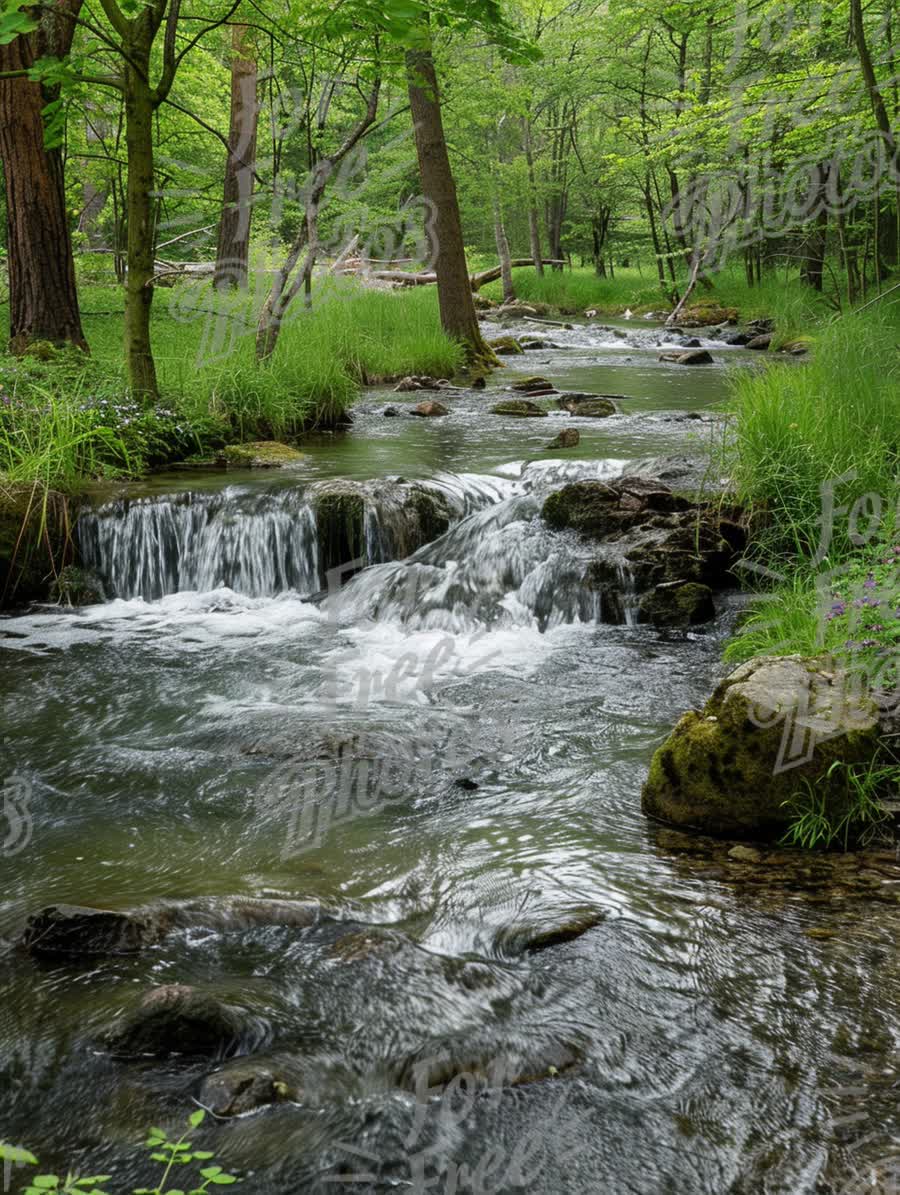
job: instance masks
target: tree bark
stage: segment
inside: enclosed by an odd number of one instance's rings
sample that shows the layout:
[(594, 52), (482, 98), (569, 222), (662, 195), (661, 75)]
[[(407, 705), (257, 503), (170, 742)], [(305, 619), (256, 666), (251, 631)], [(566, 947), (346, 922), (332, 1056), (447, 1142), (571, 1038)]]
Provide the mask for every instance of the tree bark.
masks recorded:
[(135, 37), (131, 42), (124, 72), (127, 152), (128, 164), (126, 203), (127, 221), (127, 264), (125, 314), (125, 344), (130, 384), (135, 394), (147, 399), (157, 399), (159, 391), (151, 341), (150, 325), (154, 286), (156, 227), (153, 199), (154, 181), (153, 120), (155, 109), (152, 92), (148, 84), (152, 39)]
[(224, 183), (223, 206), (219, 229), (214, 285), (217, 290), (246, 289), (248, 284), (249, 247), (259, 108), (256, 100), (257, 68), (246, 26), (234, 25), (232, 33), (231, 100), (229, 142)]
[(523, 119), (523, 141), (528, 175), (529, 197), (528, 214), (530, 247), (535, 269), (540, 277), (544, 272), (543, 254), (541, 242), (540, 227), (536, 195), (536, 182), (531, 134), (530, 119), (526, 115)]
[(503, 219), (503, 215), (499, 197), (495, 191), (493, 199), (494, 233), (500, 267), (504, 302), (510, 302), (515, 301), (516, 297), (513, 280), (511, 260), (508, 240)]
[[(46, 340), (58, 346), (71, 345), (88, 350), (80, 318), (70, 231), (66, 206), (63, 159), (60, 148), (45, 148), (42, 109), (57, 94), (24, 77), (0, 78), (0, 150), (5, 176), (10, 302), (10, 352), (22, 354), (33, 341)], [(38, 29), (0, 48), (0, 72), (26, 71), (40, 57), (68, 53), (81, 0), (63, 0), (43, 15)]]
[(445, 333), (462, 343), (469, 364), (494, 365), (497, 359), (481, 337), (474, 305), (465, 254), (457, 196), (444, 133), (436, 74), (430, 42), (422, 48), (407, 50), (406, 57), (408, 88), (422, 189), (432, 213), (427, 232), (430, 254), (436, 272), (441, 323)]

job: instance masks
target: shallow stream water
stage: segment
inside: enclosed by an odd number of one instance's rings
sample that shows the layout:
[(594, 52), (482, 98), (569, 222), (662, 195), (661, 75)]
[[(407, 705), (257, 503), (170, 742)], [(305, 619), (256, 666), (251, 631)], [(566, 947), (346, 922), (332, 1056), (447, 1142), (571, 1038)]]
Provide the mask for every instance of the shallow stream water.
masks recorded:
[[(445, 419), (385, 418), (383, 408), (430, 396), (366, 393), (349, 433), (312, 442), (297, 469), (257, 476), (171, 474), (132, 488), (127, 502), (106, 497), (86, 529), (115, 584), (110, 602), (74, 612), (45, 609), (0, 619), (3, 776), (26, 796), (30, 819), (0, 861), (0, 1138), (29, 1146), (47, 1167), (117, 1175), (116, 1192), (156, 1181), (140, 1142), (151, 1123), (174, 1130), (188, 1115), (210, 1062), (112, 1059), (97, 1042), (110, 1019), (156, 985), (191, 984), (241, 1006), (252, 1029), (245, 1047), (285, 1068), (297, 1082), (298, 1098), (233, 1121), (207, 1122), (197, 1139), (259, 1195), (327, 1190), (711, 1195), (872, 1190), (877, 1161), (900, 1153), (896, 1100), (899, 907), (735, 885), (725, 873), (690, 869), (640, 813), (640, 789), (650, 756), (684, 708), (703, 701), (722, 669), (720, 655), (738, 600), (724, 600), (717, 623), (692, 633), (603, 625), (575, 581), (585, 544), (546, 532), (537, 516), (542, 495), (570, 477), (613, 477), (656, 456), (701, 455), (722, 435), (722, 422), (685, 419), (725, 397), (727, 369), (749, 366), (753, 355), (715, 345), (715, 366), (686, 368), (658, 363), (660, 330), (635, 320), (614, 331), (541, 329), (560, 347), (517, 357), (491, 387), (539, 372), (561, 387), (625, 395), (619, 417), (507, 419), (487, 414), (494, 392), (452, 397)], [(375, 563), (324, 602), (303, 600), (316, 589), (304, 487), (332, 477), (422, 479), (453, 498), (457, 522), (409, 561)], [(28, 914), (55, 901), (122, 908), (199, 901), (207, 915), (142, 954), (75, 966), (33, 961), (13, 947)], [(312, 928), (248, 925), (228, 913), (234, 898), (317, 901), (323, 911)], [(423, 1061), (445, 1060), (459, 1082), (438, 1094), (398, 1081)], [(529, 953), (521, 943), (585, 915), (597, 924), (580, 937)], [(580, 428), (580, 448), (555, 456), (543, 447), (563, 425)], [(160, 546), (167, 535), (189, 555), (173, 573)]]

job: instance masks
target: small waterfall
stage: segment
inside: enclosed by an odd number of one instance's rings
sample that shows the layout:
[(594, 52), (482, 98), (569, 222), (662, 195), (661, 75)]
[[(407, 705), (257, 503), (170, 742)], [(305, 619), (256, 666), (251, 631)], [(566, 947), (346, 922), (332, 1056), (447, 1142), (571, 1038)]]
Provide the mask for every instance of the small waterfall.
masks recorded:
[(622, 560), (617, 563), (617, 572), (619, 584), (619, 592), (623, 617), (626, 626), (635, 628), (638, 624), (639, 598), (634, 573), (627, 561)]
[(407, 560), (375, 566), (356, 576), (340, 593), (330, 597), (324, 606), (337, 621), (348, 626), (368, 620), (399, 623), (411, 630), (441, 630), (456, 634), (489, 627), (537, 626), (541, 631), (564, 623), (599, 621), (601, 595), (583, 582), (592, 554), (592, 546), (567, 537), (564, 543), (539, 518), (541, 499), (530, 494), (519, 494), (469, 515), (437, 541), (422, 548)]
[(185, 590), (205, 592), (224, 586), (249, 596), (266, 596), (290, 590), (308, 594), (318, 589), (318, 553), (315, 515), (298, 490), (290, 489), (267, 493), (248, 493), (232, 487), (215, 494), (188, 493), (161, 497), (116, 500), (82, 515), (77, 524), (78, 543), (84, 564), (102, 577), (112, 597), (154, 599)]
[[(328, 570), (353, 561), (354, 569), (408, 555), (455, 520), (508, 496), (513, 484), (500, 478), (443, 474), (428, 482), (318, 482), (308, 485), (266, 489), (233, 486), (214, 493), (196, 492), (112, 501), (82, 514), (75, 529), (83, 564), (101, 576), (111, 597), (153, 601), (181, 591), (208, 592), (223, 586), (250, 597), (273, 596), (290, 590), (306, 597), (325, 588)], [(330, 501), (343, 523), (339, 544), (322, 543), (321, 524), (316, 512)], [(427, 503), (431, 494), (445, 518), (437, 530), (428, 520), (438, 508)]]

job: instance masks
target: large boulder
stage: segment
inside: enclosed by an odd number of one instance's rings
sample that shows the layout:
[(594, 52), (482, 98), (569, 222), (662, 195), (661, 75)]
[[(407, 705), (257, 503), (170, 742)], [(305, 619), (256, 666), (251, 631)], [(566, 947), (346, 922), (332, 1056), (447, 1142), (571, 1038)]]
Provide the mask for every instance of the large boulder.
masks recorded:
[(707, 585), (688, 581), (676, 581), (661, 583), (643, 595), (638, 605), (638, 621), (661, 627), (684, 627), (708, 622), (715, 618), (715, 608), (712, 590)]
[(570, 483), (547, 497), (542, 510), (543, 519), (556, 529), (569, 528), (589, 537), (604, 538), (647, 522), (653, 514), (687, 510), (691, 505), (689, 501), (674, 494), (667, 485), (642, 477), (629, 477), (607, 483), (599, 481), (582, 481)]
[(742, 665), (719, 685), (703, 710), (685, 713), (653, 758), (642, 796), (642, 807), (647, 816), (716, 836), (767, 838), (781, 835), (798, 814), (792, 802), (806, 790), (813, 792), (833, 823), (845, 815), (854, 802), (843, 768), (830, 770), (835, 762), (864, 763), (876, 756), (879, 739), (879, 711), (874, 701), (826, 661), (795, 656), (758, 658)]
[(19, 944), (30, 953), (37, 956), (74, 958), (128, 954), (135, 953), (160, 941), (175, 923), (172, 915), (164, 910), (152, 912), (124, 912), (81, 906), (60, 904), (47, 907), (29, 918)]
[(234, 1055), (253, 1039), (260, 1040), (266, 1035), (250, 1023), (245, 1013), (215, 997), (189, 986), (173, 984), (157, 988), (146, 994), (135, 1008), (121, 1017), (103, 1036), (104, 1045), (114, 1054), (130, 1057), (148, 1056), (165, 1057), (172, 1055), (227, 1057)]
[(771, 345), (773, 337), (771, 333), (766, 333), (755, 336), (746, 343), (746, 349), (760, 351), (765, 351), (769, 349)]
[[(635, 475), (609, 482), (585, 481), (570, 483), (547, 497), (541, 514), (554, 529), (569, 529), (598, 542), (604, 547), (585, 572), (585, 583), (600, 593), (603, 621), (615, 623), (629, 622), (635, 606), (637, 618), (661, 626), (685, 626), (714, 616), (714, 610), (703, 588), (721, 589), (734, 583), (731, 571), (746, 544), (746, 529), (714, 504), (696, 503), (674, 492), (659, 480)], [(674, 590), (687, 585), (694, 586), (678, 596)]]

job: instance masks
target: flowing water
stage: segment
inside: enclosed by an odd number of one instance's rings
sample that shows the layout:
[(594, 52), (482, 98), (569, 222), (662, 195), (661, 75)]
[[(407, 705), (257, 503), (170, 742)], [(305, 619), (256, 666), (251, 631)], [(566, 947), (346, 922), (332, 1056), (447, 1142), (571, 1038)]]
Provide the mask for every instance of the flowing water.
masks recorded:
[[(537, 517), (542, 496), (568, 478), (617, 476), (652, 456), (700, 452), (722, 425), (680, 418), (724, 397), (724, 365), (690, 370), (656, 363), (659, 330), (630, 324), (613, 333), (551, 331), (560, 348), (518, 359), (510, 371), (543, 372), (561, 385), (629, 396), (614, 419), (506, 419), (486, 414), (491, 395), (454, 397), (447, 419), (384, 418), (383, 406), (418, 397), (368, 393), (351, 432), (313, 444), (297, 469), (235, 483), (235, 474), (171, 475), (101, 501), (79, 527), (85, 553), (105, 575), (111, 600), (80, 611), (39, 610), (0, 620), (5, 790), (31, 818), (10, 827), (0, 908), (0, 1137), (30, 1146), (47, 1166), (117, 1174), (120, 1191), (152, 1179), (140, 1145), (146, 1126), (182, 1124), (212, 1063), (115, 1059), (97, 1041), (111, 1018), (160, 984), (191, 984), (242, 1008), (248, 1028), (243, 1044), (290, 1078), (296, 1098), (252, 1115), (205, 1125), (199, 1138), (255, 1192), (351, 1191), (700, 1193), (871, 1190), (870, 1185), (828, 1186), (829, 1157), (865, 1185), (870, 1159), (893, 1154), (900, 1126), (892, 1101), (867, 1098), (895, 1081), (898, 916), (888, 905), (841, 912), (835, 937), (809, 937), (833, 913), (797, 895), (744, 889), (681, 865), (640, 811), (639, 791), (651, 753), (682, 711), (708, 695), (736, 604), (725, 601), (716, 625), (686, 634), (606, 624), (579, 583), (590, 546), (546, 530)], [(391, 510), (366, 503), (366, 569), (322, 601), (310, 486), (336, 475), (370, 480), (401, 475), (441, 491), (454, 511), (450, 531), (406, 560), (392, 560)], [(125, 908), (167, 905), (200, 910), (143, 955), (62, 965), (32, 960), (12, 946), (29, 912), (59, 901)], [(312, 927), (240, 915), (234, 900), (316, 902), (321, 911)], [(523, 944), (583, 916), (596, 924), (581, 936), (532, 953)], [(565, 420), (582, 430), (580, 449), (553, 460), (543, 447)], [(458, 1080), (440, 1095), (426, 1090), (435, 1069)]]

